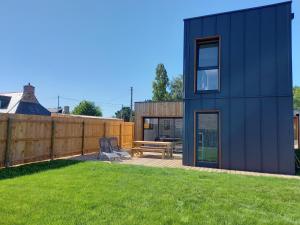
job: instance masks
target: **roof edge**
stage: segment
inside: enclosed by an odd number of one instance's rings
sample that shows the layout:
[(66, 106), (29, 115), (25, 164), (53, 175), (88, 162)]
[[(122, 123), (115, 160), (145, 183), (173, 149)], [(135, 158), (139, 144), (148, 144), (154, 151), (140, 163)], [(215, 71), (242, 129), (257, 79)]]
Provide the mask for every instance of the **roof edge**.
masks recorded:
[(286, 1), (272, 4), (260, 6), (255, 7), (247, 8), (236, 10), (229, 11), (217, 13), (209, 14), (207, 15), (199, 16), (188, 18), (183, 19), (183, 21), (188, 21), (190, 20), (203, 18), (208, 17), (220, 15), (235, 13), (240, 12), (251, 10), (255, 10), (264, 8), (271, 7), (279, 5), (288, 4), (292, 4), (292, 0), (290, 1)]
[(172, 100), (168, 101), (140, 101), (134, 102), (134, 104), (139, 103), (137, 104), (150, 103), (166, 103), (175, 102), (173, 103), (183, 102), (183, 100), (177, 100), (171, 101)]

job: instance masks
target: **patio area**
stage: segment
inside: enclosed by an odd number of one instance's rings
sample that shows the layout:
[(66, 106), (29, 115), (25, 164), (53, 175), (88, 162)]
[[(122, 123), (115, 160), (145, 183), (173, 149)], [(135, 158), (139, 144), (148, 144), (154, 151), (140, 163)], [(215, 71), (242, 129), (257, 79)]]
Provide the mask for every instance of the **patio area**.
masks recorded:
[[(161, 159), (161, 154), (157, 153), (144, 153), (143, 157), (134, 157), (130, 160), (126, 160), (113, 162), (104, 161), (107, 163), (115, 163), (127, 165), (134, 165), (151, 167), (170, 168), (178, 168), (182, 169), (202, 171), (220, 173), (234, 174), (243, 175), (256, 176), (269, 177), (273, 177), (293, 179), (299, 179), (300, 181), (300, 176), (285, 175), (279, 174), (262, 173), (256, 172), (240, 171), (234, 170), (218, 169), (212, 168), (198, 167), (184, 166), (182, 163), (182, 154), (174, 154), (172, 159)], [(82, 155), (72, 157), (68, 157), (68, 159), (84, 161), (95, 161), (104, 162), (97, 159), (97, 152), (92, 154)]]

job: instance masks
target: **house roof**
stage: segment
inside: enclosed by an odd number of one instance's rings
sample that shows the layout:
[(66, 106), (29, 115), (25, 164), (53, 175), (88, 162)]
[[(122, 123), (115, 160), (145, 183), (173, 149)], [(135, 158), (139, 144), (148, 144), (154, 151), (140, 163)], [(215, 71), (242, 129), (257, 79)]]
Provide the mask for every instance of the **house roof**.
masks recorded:
[(20, 114), (38, 115), (46, 115), (50, 116), (51, 114), (47, 109), (38, 103), (25, 102), (21, 101), (20, 101), (17, 108), (15, 113)]
[[(37, 115), (43, 115), (50, 116), (51, 114), (49, 111), (38, 102), (34, 94), (34, 87), (29, 84), (29, 85), (24, 86), (24, 92), (20, 92), (0, 93), (0, 113), (24, 114)], [(32, 92), (28, 92), (28, 87), (31, 91)]]
[(285, 1), (281, 2), (267, 5), (260, 6), (249, 8), (242, 9), (230, 11), (223, 12), (210, 14), (208, 15), (199, 16), (188, 18), (182, 19), (185, 21), (196, 19), (207, 17), (216, 16), (226, 14), (228, 14), (240, 12), (252, 10), (255, 10), (264, 8), (271, 7), (284, 4), (290, 4), (293, 2), (291, 1)]

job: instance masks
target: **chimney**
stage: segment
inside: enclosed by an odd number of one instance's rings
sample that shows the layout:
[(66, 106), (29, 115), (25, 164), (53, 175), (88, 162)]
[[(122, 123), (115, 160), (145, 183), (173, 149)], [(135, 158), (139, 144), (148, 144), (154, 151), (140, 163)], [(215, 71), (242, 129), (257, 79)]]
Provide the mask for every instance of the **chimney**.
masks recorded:
[(69, 110), (69, 106), (64, 106), (63, 111), (62, 113), (65, 114), (69, 114), (70, 113)]
[(35, 96), (35, 88), (36, 87), (32, 86), (29, 82), (27, 86), (26, 84), (23, 88), (23, 93), (22, 100), (23, 102), (38, 103), (38, 101)]

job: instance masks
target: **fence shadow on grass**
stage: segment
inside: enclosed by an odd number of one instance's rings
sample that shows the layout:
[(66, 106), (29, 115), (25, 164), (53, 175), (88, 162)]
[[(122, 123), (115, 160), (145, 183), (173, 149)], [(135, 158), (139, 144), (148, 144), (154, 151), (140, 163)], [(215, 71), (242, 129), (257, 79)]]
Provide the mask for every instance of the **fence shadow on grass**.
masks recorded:
[(73, 160), (55, 160), (53, 161), (40, 162), (36, 163), (28, 164), (15, 167), (8, 168), (4, 168), (0, 169), (0, 180), (13, 178), (21, 176), (29, 175), (49, 170), (57, 169), (72, 165), (79, 163), (81, 163), (81, 161)]

